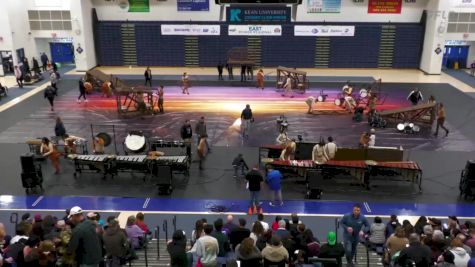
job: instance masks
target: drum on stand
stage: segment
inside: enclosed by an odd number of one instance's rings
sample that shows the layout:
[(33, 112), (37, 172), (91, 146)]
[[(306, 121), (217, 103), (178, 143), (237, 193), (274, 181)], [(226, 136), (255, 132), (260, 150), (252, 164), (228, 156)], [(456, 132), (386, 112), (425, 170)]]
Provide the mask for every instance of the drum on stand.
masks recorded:
[(136, 153), (140, 153), (144, 151), (146, 147), (146, 140), (145, 136), (134, 133), (129, 133), (126, 138), (124, 142), (125, 148), (131, 152)]
[(368, 96), (369, 95), (367, 90), (363, 88), (359, 91), (360, 97), (361, 98), (367, 98)]
[(337, 98), (334, 100), (334, 104), (338, 106), (340, 106), (344, 103), (345, 99), (346, 98)]

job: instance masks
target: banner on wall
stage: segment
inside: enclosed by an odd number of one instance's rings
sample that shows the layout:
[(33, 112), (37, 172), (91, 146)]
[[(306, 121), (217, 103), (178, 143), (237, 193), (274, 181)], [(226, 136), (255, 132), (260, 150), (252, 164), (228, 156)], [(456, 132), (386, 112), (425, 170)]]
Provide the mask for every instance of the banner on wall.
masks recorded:
[(392, 14), (399, 14), (401, 13), (402, 5), (402, 0), (368, 0), (368, 13)]
[(184, 24), (180, 25), (172, 24), (161, 24), (161, 35), (198, 35), (203, 36), (207, 35), (220, 36), (220, 25), (200, 25)]
[(128, 12), (150, 12), (149, 0), (129, 0), (129, 8)]
[(228, 35), (233, 36), (281, 36), (282, 34), (282, 29), (281, 25), (229, 25), (228, 28)]
[(180, 11), (209, 11), (209, 0), (177, 0), (177, 10)]
[(324, 25), (326, 26), (320, 25), (311, 26), (295, 25), (294, 28), (294, 36), (335, 36), (350, 37), (355, 35), (355, 26), (338, 26)]
[(257, 6), (233, 6), (226, 8), (226, 17), (228, 22), (235, 24), (246, 24), (269, 23), (283, 23), (291, 21), (291, 8), (284, 6), (269, 6), (265, 5)]
[(341, 7), (341, 0), (307, 0), (307, 13), (340, 13)]
[(454, 8), (475, 8), (475, 0), (452, 0), (453, 4), (452, 4)]

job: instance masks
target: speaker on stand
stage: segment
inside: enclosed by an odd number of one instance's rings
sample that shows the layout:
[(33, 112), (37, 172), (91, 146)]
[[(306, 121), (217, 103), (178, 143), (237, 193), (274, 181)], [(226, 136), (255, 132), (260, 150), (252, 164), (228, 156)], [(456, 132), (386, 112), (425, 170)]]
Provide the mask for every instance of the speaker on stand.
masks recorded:
[(321, 186), (323, 183), (323, 177), (322, 170), (323, 169), (319, 168), (317, 169), (313, 169), (308, 171), (307, 174), (307, 189), (306, 198), (309, 199), (321, 199), (321, 195), (323, 194), (323, 188), (322, 190)]
[(34, 192), (39, 188), (41, 193), (43, 192), (42, 181), (43, 183), (43, 178), (41, 166), (40, 164), (36, 163), (34, 153), (26, 153), (22, 155), (21, 154), (20, 158), (22, 170), (21, 177), (22, 181), (22, 185), (25, 189), (27, 195)]
[(161, 195), (169, 195), (171, 194), (173, 190), (172, 181), (172, 173), (171, 166), (165, 165), (158, 165), (157, 167), (156, 165), (156, 170), (155, 174), (157, 178), (157, 182), (158, 192)]

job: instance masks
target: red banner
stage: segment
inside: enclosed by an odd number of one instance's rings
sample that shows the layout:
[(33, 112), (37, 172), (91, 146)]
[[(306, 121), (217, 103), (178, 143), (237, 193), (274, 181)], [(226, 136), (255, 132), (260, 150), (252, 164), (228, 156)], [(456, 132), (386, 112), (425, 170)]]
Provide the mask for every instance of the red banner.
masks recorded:
[(399, 14), (401, 13), (402, 5), (402, 0), (368, 0), (368, 13), (382, 13), (389, 14), (387, 13)]

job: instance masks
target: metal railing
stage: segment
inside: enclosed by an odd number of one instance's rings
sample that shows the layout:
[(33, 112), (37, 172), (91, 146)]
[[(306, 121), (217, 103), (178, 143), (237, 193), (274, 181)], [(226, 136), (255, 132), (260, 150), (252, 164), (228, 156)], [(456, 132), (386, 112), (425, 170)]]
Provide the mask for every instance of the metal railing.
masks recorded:
[(157, 246), (157, 260), (161, 259), (160, 258), (160, 241), (159, 243), (160, 237), (160, 227), (158, 226), (156, 226), (155, 230), (155, 234)]
[(177, 226), (176, 228), (177, 219), (176, 215), (175, 215), (172, 220), (173, 229), (173, 233), (177, 232), (176, 231)]
[(168, 222), (165, 218), (165, 220), (163, 220), (163, 224), (162, 225), (165, 236), (165, 241), (167, 244), (168, 240)]

